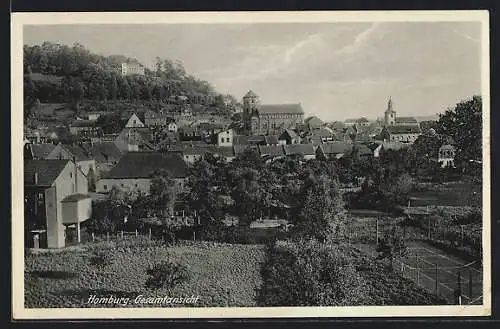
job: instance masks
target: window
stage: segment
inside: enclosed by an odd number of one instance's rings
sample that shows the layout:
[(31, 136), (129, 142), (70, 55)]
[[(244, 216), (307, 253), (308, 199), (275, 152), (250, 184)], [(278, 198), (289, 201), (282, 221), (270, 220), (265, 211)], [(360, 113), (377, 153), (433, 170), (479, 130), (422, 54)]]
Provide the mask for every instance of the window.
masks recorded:
[(38, 199), (41, 200), (44, 198), (44, 194), (42, 193), (38, 193)]
[(138, 184), (135, 184), (135, 187), (138, 188)]
[(107, 185), (105, 185), (103, 186), (104, 190), (107, 190)]
[(124, 187), (124, 184), (121, 184), (121, 187)]
[(227, 143), (230, 143), (230, 138), (227, 138)]
[(70, 178), (74, 177), (72, 176), (72, 172), (70, 172)]

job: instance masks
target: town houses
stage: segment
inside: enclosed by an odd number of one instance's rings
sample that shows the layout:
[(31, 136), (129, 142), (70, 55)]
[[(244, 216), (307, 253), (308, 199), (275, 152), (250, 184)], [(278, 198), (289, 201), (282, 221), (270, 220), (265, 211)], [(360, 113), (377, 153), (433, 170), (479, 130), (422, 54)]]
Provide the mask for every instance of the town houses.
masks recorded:
[[(412, 117), (399, 117), (395, 111), (392, 99), (388, 101), (383, 120), (370, 120), (364, 117), (344, 121), (326, 122), (316, 115), (304, 117), (307, 110), (301, 103), (269, 104), (262, 103), (256, 93), (250, 90), (242, 97), (242, 115), (240, 120), (232, 120), (222, 116), (192, 113), (185, 98), (175, 100), (183, 104), (180, 111), (173, 112), (163, 109), (148, 109), (144, 111), (125, 111), (115, 124), (116, 130), (104, 133), (105, 128), (101, 124), (109, 113), (98, 111), (83, 113), (68, 123), (67, 132), (71, 138), (59, 138), (60, 130), (40, 129), (25, 130), (24, 161), (26, 219), (31, 225), (27, 229), (27, 243), (32, 247), (47, 248), (58, 248), (80, 241), (80, 225), (91, 216), (92, 203), (115, 190), (131, 193), (149, 193), (154, 175), (160, 172), (168, 173), (177, 190), (183, 191), (189, 178), (189, 170), (196, 162), (209, 157), (228, 163), (250, 151), (267, 163), (290, 157), (304, 160), (334, 161), (344, 159), (374, 161), (389, 150), (408, 150), (422, 133), (418, 121)], [(456, 151), (452, 141), (438, 145), (431, 159), (443, 167), (453, 166)], [(124, 65), (124, 74), (141, 74), (140, 69)]]

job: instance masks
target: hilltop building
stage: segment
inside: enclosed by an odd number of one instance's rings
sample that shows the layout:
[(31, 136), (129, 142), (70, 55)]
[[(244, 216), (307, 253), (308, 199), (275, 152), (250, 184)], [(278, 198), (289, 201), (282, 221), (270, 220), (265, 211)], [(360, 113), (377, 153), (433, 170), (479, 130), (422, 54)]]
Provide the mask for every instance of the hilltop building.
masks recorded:
[(121, 72), (122, 76), (139, 75), (144, 75), (145, 73), (144, 67), (141, 64), (137, 63), (122, 63), (121, 66)]
[(270, 134), (290, 128), (295, 128), (296, 124), (303, 123), (304, 113), (300, 103), (296, 104), (260, 104), (259, 98), (251, 89), (243, 98), (243, 115), (244, 129), (247, 134), (257, 135), (262, 134)]

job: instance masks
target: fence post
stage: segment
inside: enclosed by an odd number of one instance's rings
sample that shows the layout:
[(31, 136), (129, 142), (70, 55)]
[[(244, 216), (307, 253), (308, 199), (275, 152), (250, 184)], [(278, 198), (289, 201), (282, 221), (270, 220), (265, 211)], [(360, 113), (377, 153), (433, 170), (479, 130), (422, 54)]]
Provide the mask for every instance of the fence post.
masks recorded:
[(463, 248), (464, 242), (464, 227), (463, 225), (459, 226), (461, 227), (461, 245)]
[(121, 231), (121, 236), (122, 240), (124, 236), (124, 233), (122, 229)]
[(431, 240), (431, 224), (430, 215), (428, 218), (428, 240)]
[(106, 232), (106, 239), (108, 243), (109, 241), (109, 232)]
[(92, 242), (95, 242), (95, 235), (93, 231), (91, 235), (92, 235)]
[(473, 291), (472, 286), (473, 288), (473, 281), (472, 272), (469, 268), (469, 297), (471, 302), (473, 298)]
[(458, 270), (457, 275), (457, 281), (456, 296), (458, 304), (461, 305), (461, 274), (460, 270)]
[(419, 274), (420, 276), (419, 271), (419, 261), (418, 254), (416, 251), (416, 278), (417, 286), (419, 286)]
[(135, 236), (138, 237), (138, 232), (137, 227), (135, 231)]
[(151, 233), (151, 227), (149, 227), (149, 240), (151, 240), (151, 239), (152, 233), (151, 235), (152, 231)]
[(439, 291), (439, 279), (438, 275), (439, 275), (438, 269), (438, 265), (436, 262), (435, 267), (435, 292), (436, 296), (438, 295)]
[(376, 243), (378, 247), (379, 241), (379, 219), (377, 216), (376, 223)]

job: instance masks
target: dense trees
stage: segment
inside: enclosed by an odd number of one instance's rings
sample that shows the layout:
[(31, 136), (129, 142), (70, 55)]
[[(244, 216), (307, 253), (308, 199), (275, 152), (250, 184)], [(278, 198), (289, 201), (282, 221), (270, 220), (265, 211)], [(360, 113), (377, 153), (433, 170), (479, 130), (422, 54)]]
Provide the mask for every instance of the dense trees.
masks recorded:
[[(37, 99), (45, 103), (68, 102), (76, 108), (81, 100), (106, 101), (126, 100), (131, 101), (148, 101), (167, 102), (178, 101), (177, 96), (186, 96), (191, 103), (201, 104), (215, 108), (224, 109), (224, 95), (217, 94), (212, 86), (207, 82), (187, 73), (182, 62), (158, 58), (153, 71), (146, 69), (144, 76), (121, 76), (121, 64), (125, 62), (137, 62), (136, 60), (122, 56), (103, 56), (92, 53), (81, 45), (76, 43), (72, 46), (44, 42), (42, 45), (24, 46), (25, 100), (30, 101)], [(31, 108), (32, 104), (27, 102)]]
[(464, 165), (471, 160), (482, 160), (482, 98), (479, 96), (474, 96), (470, 99), (459, 102), (453, 109), (448, 109), (445, 113), (441, 114), (438, 122), (437, 133), (449, 136), (453, 139), (456, 147), (456, 155), (455, 162), (459, 165)]

